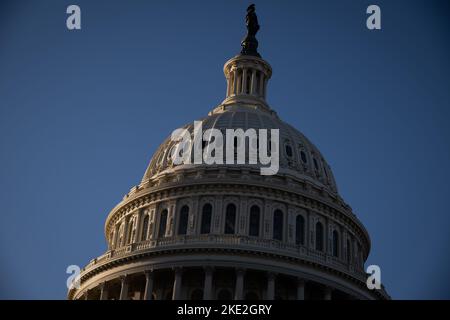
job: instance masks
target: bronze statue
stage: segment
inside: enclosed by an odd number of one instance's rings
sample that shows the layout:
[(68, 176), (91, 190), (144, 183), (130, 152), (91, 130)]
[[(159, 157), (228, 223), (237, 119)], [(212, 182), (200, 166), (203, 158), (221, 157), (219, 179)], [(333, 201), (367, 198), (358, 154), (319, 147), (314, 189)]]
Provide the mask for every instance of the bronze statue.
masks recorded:
[(260, 57), (259, 53), (257, 52), (258, 42), (255, 36), (259, 29), (260, 28), (255, 10), (255, 5), (251, 4), (247, 9), (246, 21), (247, 33), (246, 37), (242, 40), (241, 44), (242, 48), (241, 53), (243, 55), (249, 55), (256, 56)]
[(260, 27), (258, 23), (258, 21), (257, 17), (255, 13), (255, 6), (256, 5), (252, 4), (247, 8), (246, 23), (247, 29), (248, 31), (248, 35), (255, 36), (258, 31)]

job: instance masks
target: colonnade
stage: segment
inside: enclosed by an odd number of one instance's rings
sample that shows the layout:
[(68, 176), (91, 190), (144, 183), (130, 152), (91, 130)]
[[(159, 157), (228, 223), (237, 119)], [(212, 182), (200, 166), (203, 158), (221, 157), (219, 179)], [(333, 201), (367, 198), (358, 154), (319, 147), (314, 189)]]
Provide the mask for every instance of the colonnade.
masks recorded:
[[(104, 300), (113, 299), (126, 300), (130, 299), (129, 292), (132, 277), (137, 274), (131, 274), (129, 275), (122, 275), (118, 278), (108, 281), (101, 282), (98, 286), (89, 290), (85, 290), (81, 298), (88, 300), (95, 299)], [(171, 295), (165, 297), (160, 295), (159, 299), (170, 299), (174, 300), (191, 299), (183, 294), (183, 284), (185, 273), (189, 268), (177, 267), (165, 271), (171, 271), (173, 281), (171, 285)], [(202, 268), (203, 270), (203, 278), (201, 291), (203, 294), (202, 299), (207, 300), (220, 299), (220, 295), (214, 294), (214, 281), (216, 277), (220, 277), (220, 273), (214, 267), (206, 266)], [(232, 269), (228, 268), (227, 271), (234, 270), (234, 288), (230, 288), (234, 295), (228, 298), (238, 300), (246, 300), (245, 291), (246, 274), (256, 270), (241, 268), (236, 268)], [(155, 271), (149, 270), (142, 273), (138, 274), (140, 283), (145, 278), (145, 283), (138, 299), (151, 300), (157, 298), (155, 294), (155, 277), (159, 270)], [(265, 295), (258, 298), (269, 300), (280, 299), (276, 295), (277, 278), (283, 275), (272, 272), (257, 271), (264, 275), (266, 279), (265, 288), (263, 288)], [(299, 277), (297, 278), (289, 276), (289, 281), (295, 285), (296, 293), (296, 297), (290, 297), (301, 301), (306, 299), (305, 286), (308, 280)], [(331, 300), (332, 296), (333, 288), (329, 286), (322, 286), (323, 290), (320, 298), (324, 300)], [(120, 282), (120, 288), (118, 296), (112, 297), (110, 295), (111, 286), (109, 285), (114, 280), (116, 284)], [(90, 294), (96, 289), (96, 296)]]

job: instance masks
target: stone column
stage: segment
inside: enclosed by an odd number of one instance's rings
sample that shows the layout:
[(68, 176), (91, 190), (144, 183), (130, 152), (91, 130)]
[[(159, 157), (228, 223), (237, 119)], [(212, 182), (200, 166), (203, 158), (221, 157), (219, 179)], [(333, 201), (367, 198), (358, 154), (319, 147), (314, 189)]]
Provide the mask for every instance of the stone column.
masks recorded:
[(240, 206), (237, 218), (237, 226), (236, 231), (237, 229), (237, 235), (245, 235), (247, 234), (248, 226), (247, 228), (248, 222), (248, 216), (247, 207), (248, 201), (247, 197), (243, 196), (242, 196), (240, 200)]
[(166, 231), (165, 236), (167, 237), (171, 237), (175, 235), (176, 234), (175, 227), (176, 210), (177, 210), (175, 201), (171, 201), (167, 209), (168, 209), (168, 213), (166, 227)]
[(260, 73), (260, 78), (259, 91), (258, 95), (262, 97), (264, 96), (264, 80), (265, 76), (263, 72)]
[(238, 67), (236, 70), (236, 75), (237, 79), (236, 84), (236, 95), (240, 94), (241, 93), (242, 85), (242, 72), (240, 76), (239, 77), (239, 72), (240, 74)]
[(205, 267), (204, 270), (205, 277), (204, 279), (204, 283), (203, 300), (212, 300), (212, 284), (213, 272), (213, 268), (211, 267)]
[(263, 92), (263, 98), (266, 99), (267, 85), (267, 80), (264, 81)]
[(174, 270), (174, 275), (175, 273), (174, 279), (172, 295), (172, 300), (179, 300), (181, 299), (182, 277), (182, 271), (183, 271), (181, 267), (176, 267)]
[(132, 242), (134, 243), (136, 242), (140, 242), (141, 236), (141, 223), (143, 215), (143, 212), (138, 212), (135, 222), (135, 227), (134, 225), (135, 231), (134, 238)]
[(119, 300), (127, 300), (128, 298), (128, 280), (126, 275), (120, 278), (121, 282), (121, 287)]
[(258, 94), (256, 92), (256, 73), (258, 72), (257, 70), (253, 70), (252, 73), (251, 81), (250, 94), (254, 95)]
[(100, 300), (108, 300), (108, 290), (106, 281), (102, 283), (101, 283), (100, 288), (101, 292), (100, 290)]
[(84, 296), (84, 300), (89, 300), (89, 296), (88, 295), (89, 291), (88, 288), (85, 292)]
[(324, 293), (324, 300), (331, 300), (332, 298), (332, 289), (330, 287), (326, 287)]
[(265, 200), (263, 216), (262, 222), (263, 224), (263, 235), (264, 239), (270, 239), (272, 238), (271, 229), (272, 231), (271, 225), (273, 221), (272, 216), (271, 208), (272, 204), (271, 200)]
[(276, 275), (274, 273), (270, 272), (268, 275), (267, 280), (267, 300), (274, 300), (275, 288), (275, 279)]
[(200, 232), (197, 232), (197, 230), (196, 226), (198, 225), (197, 221), (201, 219), (199, 218), (201, 214), (199, 210), (199, 197), (193, 197), (192, 200), (192, 206), (190, 211), (189, 209), (188, 226), (186, 235), (194, 235)]
[(235, 291), (235, 295), (234, 300), (243, 300), (244, 279), (245, 270), (240, 268), (239, 267), (236, 271), (236, 278)]
[(123, 234), (121, 246), (125, 246), (127, 243), (128, 235), (128, 231), (129, 217), (125, 217), (124, 223)]
[(293, 244), (295, 244), (296, 230), (296, 217), (298, 213), (296, 210), (296, 208), (290, 205), (288, 206), (287, 215), (287, 242)]
[(151, 271), (146, 271), (145, 274), (146, 281), (144, 295), (144, 300), (152, 300), (153, 284), (153, 272)]
[(232, 79), (233, 83), (232, 84), (231, 93), (232, 95), (236, 95), (237, 79), (237, 73), (235, 68), (233, 68), (232, 71)]
[(305, 281), (303, 279), (299, 278), (297, 280), (297, 300), (305, 300)]
[(222, 223), (221, 222), (222, 218), (223, 204), (223, 200), (222, 196), (216, 196), (214, 209), (212, 213), (211, 229), (211, 233), (216, 234), (221, 234), (221, 227)]
[(120, 243), (118, 243), (118, 239), (120, 238), (120, 224), (117, 224), (116, 222), (114, 236), (113, 249), (115, 249), (120, 246)]
[(247, 82), (247, 70), (248, 69), (244, 68), (242, 74), (242, 85), (241, 92), (245, 94), (246, 94)]
[(156, 218), (158, 210), (159, 210), (158, 205), (154, 204), (156, 205), (152, 208), (150, 210), (149, 225), (148, 236), (147, 240), (152, 239), (150, 240), (156, 239), (158, 228), (157, 223), (156, 225), (157, 218)]

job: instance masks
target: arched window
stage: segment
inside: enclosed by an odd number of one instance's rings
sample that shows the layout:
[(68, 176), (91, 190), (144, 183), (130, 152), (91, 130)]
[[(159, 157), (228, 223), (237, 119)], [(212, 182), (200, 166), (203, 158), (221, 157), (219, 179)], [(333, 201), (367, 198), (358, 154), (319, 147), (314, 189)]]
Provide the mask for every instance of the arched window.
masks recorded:
[(305, 163), (307, 163), (307, 159), (306, 155), (304, 151), (301, 151), (300, 153), (302, 162)]
[(211, 231), (212, 210), (212, 205), (208, 203), (203, 206), (201, 220), (201, 234), (209, 234)]
[(259, 235), (260, 221), (260, 209), (257, 205), (253, 205), (250, 210), (249, 229), (249, 235), (252, 236), (258, 237)]
[(291, 146), (287, 144), (286, 146), (285, 144), (285, 148), (286, 154), (290, 159), (293, 155), (293, 154)]
[(297, 215), (296, 220), (296, 232), (295, 236), (297, 246), (298, 245), (304, 245), (304, 238), (305, 230), (304, 232), (305, 226), (305, 221), (302, 215)]
[(283, 239), (283, 213), (281, 210), (277, 209), (278, 210), (275, 210), (273, 217), (273, 239), (282, 241)]
[(142, 231), (141, 237), (141, 241), (143, 241), (147, 240), (148, 231), (149, 223), (149, 215), (147, 214), (145, 214), (144, 217)]
[(339, 235), (337, 231), (335, 229), (333, 232), (333, 242), (332, 253), (334, 257), (338, 257), (339, 255)]
[(185, 235), (187, 232), (188, 221), (189, 213), (189, 207), (186, 205), (184, 205), (181, 209), (180, 211), (178, 225), (178, 235)]
[(228, 204), (228, 205), (226, 208), (225, 227), (225, 234), (233, 234), (235, 233), (236, 213), (236, 206), (233, 204)]
[(350, 262), (351, 260), (351, 244), (350, 240), (347, 239), (347, 261)]
[(165, 209), (161, 212), (160, 216), (159, 227), (158, 237), (160, 238), (165, 237), (166, 230), (167, 218), (168, 213), (167, 209)]
[(317, 171), (319, 170), (319, 166), (317, 161), (314, 157), (313, 160), (314, 166)]
[(322, 223), (318, 222), (317, 221), (316, 228), (316, 250), (321, 251), (323, 251), (324, 248), (323, 237), (324, 234), (323, 227)]

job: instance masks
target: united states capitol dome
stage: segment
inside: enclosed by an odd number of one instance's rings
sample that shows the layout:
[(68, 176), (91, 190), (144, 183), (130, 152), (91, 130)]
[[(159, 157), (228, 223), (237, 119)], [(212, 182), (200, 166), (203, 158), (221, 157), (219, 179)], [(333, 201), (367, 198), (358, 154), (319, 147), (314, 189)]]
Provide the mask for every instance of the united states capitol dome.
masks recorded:
[[(364, 264), (369, 254), (371, 245), (369, 234), (352, 210), (339, 195), (332, 171), (319, 150), (299, 131), (280, 119), (266, 101), (268, 82), (272, 75), (272, 68), (257, 52), (258, 42), (255, 37), (259, 27), (253, 4), (247, 10), (247, 36), (241, 41), (242, 52), (226, 62), (223, 69), (227, 83), (225, 99), (201, 120), (202, 131), (213, 129), (222, 132), (232, 129), (278, 130), (279, 169), (272, 175), (261, 175), (261, 164), (252, 164), (248, 161), (238, 164), (211, 164), (193, 162), (175, 163), (172, 154), (178, 143), (170, 135), (155, 152), (140, 183), (132, 188), (108, 214), (104, 229), (108, 248), (104, 254), (91, 260), (80, 274), (80, 285), (69, 290), (68, 299), (159, 299), (225, 300), (290, 299), (305, 300), (326, 299), (390, 299), (383, 287), (375, 290), (368, 289)], [(184, 131), (189, 137), (196, 136), (195, 121), (184, 126)], [(190, 140), (187, 150), (198, 148), (194, 138)], [(200, 149), (208, 148), (211, 141), (200, 141)], [(258, 139), (256, 148), (263, 151)]]

